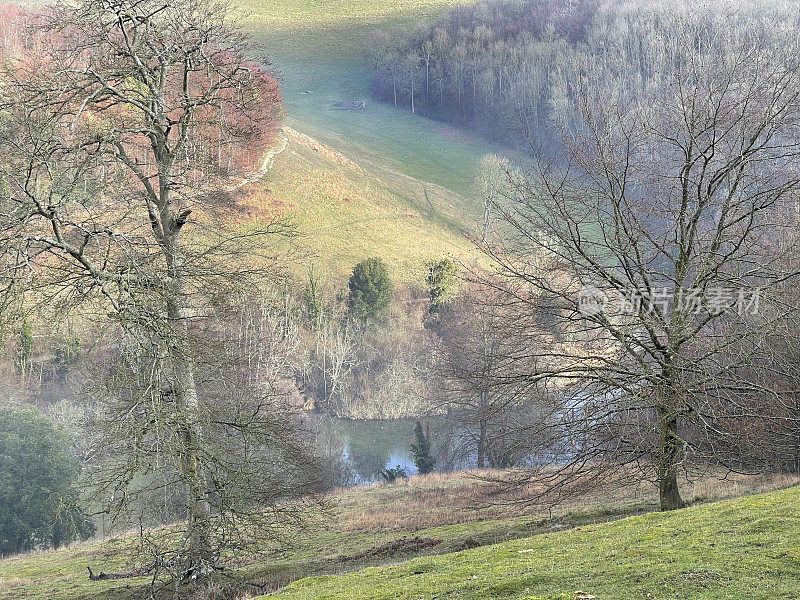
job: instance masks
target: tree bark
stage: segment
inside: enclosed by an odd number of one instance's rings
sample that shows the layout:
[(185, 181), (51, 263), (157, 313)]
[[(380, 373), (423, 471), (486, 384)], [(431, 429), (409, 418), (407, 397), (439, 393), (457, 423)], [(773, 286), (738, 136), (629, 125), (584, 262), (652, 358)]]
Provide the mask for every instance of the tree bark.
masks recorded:
[(677, 467), (679, 456), (679, 444), (677, 414), (673, 409), (658, 407), (660, 437), (658, 455), (658, 475), (660, 510), (667, 511), (682, 508), (684, 504), (681, 498), (677, 478)]
[[(154, 227), (155, 237), (159, 238), (167, 269), (167, 281), (165, 287), (165, 300), (168, 326), (165, 344), (167, 355), (167, 367), (172, 369), (171, 391), (175, 401), (175, 420), (180, 436), (181, 446), (179, 460), (182, 480), (187, 498), (188, 526), (185, 536), (188, 548), (183, 558), (184, 577), (192, 577), (210, 572), (216, 562), (211, 527), (211, 514), (208, 489), (199, 448), (202, 430), (198, 417), (198, 395), (188, 321), (186, 267), (181, 241), (181, 234), (188, 212), (177, 212), (171, 186), (176, 151), (169, 151), (162, 121), (150, 124), (156, 141), (153, 149), (159, 172), (159, 193), (152, 199), (158, 208), (160, 227)], [(159, 119), (166, 121), (165, 115), (161, 110)]]
[(179, 235), (180, 226), (173, 218), (169, 228), (167, 251), (167, 263), (171, 279), (166, 299), (171, 338), (168, 342), (169, 357), (174, 369), (173, 392), (176, 402), (178, 426), (180, 430), (182, 447), (180, 461), (188, 502), (188, 528), (187, 532), (188, 552), (185, 558), (187, 576), (193, 574), (199, 570), (201, 574), (210, 570), (215, 562), (210, 519), (211, 512), (206, 481), (199, 454), (199, 438), (201, 434), (201, 425), (198, 420), (198, 395), (189, 337), (188, 318), (185, 299), (186, 294)]
[(485, 421), (482, 418), (479, 424), (479, 437), (477, 447), (477, 468), (482, 469), (486, 467), (486, 446), (487, 426)]

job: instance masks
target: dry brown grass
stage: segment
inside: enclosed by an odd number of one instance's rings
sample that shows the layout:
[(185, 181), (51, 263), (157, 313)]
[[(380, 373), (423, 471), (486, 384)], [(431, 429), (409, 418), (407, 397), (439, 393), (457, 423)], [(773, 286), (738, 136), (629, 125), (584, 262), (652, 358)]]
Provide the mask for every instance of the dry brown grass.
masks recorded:
[[(525, 516), (540, 516), (544, 519), (560, 519), (576, 513), (623, 514), (657, 509), (657, 489), (649, 482), (636, 482), (620, 477), (593, 480), (592, 485), (573, 488), (566, 498), (556, 506), (523, 502), (541, 492), (541, 487), (533, 484), (521, 487), (510, 494), (503, 494), (496, 485), (488, 481), (503, 476), (503, 472), (472, 472), (415, 476), (396, 484), (377, 484), (340, 491), (333, 495), (335, 528), (341, 531), (359, 531), (367, 533), (398, 531), (413, 531), (445, 525), (454, 525), (489, 519), (502, 519)], [(689, 503), (706, 502), (781, 489), (800, 482), (800, 478), (787, 475), (754, 475), (719, 474), (686, 479), (682, 483), (683, 497)]]
[(31, 580), (27, 578), (14, 577), (16, 578), (0, 578), (0, 593), (4, 593), (9, 592), (15, 588), (21, 588), (31, 584)]
[(348, 168), (361, 173), (365, 173), (364, 169), (359, 165), (341, 153), (305, 134), (299, 132), (289, 127), (285, 127), (284, 131), (292, 143), (299, 144), (311, 149), (331, 161)]

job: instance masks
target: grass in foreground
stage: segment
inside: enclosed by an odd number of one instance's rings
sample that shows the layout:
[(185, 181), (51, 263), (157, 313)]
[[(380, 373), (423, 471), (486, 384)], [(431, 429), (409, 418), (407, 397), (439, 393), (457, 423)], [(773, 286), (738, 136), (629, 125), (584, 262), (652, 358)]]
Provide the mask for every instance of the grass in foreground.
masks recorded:
[[(582, 572), (591, 583), (594, 550), (619, 553), (621, 565), (609, 562), (619, 574), (637, 561), (636, 547), (626, 548), (622, 535), (645, 538), (651, 546), (665, 549), (665, 554), (686, 563), (690, 572), (705, 573), (672, 541), (687, 542), (671, 534), (668, 525), (647, 534), (648, 521), (640, 522), (645, 529), (637, 533), (638, 524), (595, 534), (594, 524), (656, 509), (656, 498), (651, 488), (599, 489), (560, 508), (551, 515), (531, 507), (485, 507), (488, 491), (467, 474), (436, 474), (393, 485), (378, 485), (341, 490), (329, 496), (329, 509), (291, 549), (265, 546), (263, 555), (244, 561), (234, 573), (239, 593), (249, 595), (275, 590), (309, 575), (341, 574), (422, 556), (438, 555), (530, 537), (521, 545), (539, 550), (529, 554), (531, 573), (546, 566), (565, 576), (574, 571), (574, 579), (558, 580), (559, 585), (571, 585)], [(148, 578), (89, 582), (86, 567), (108, 572), (130, 570), (142, 562), (129, 562), (133, 537), (124, 537), (78, 545), (67, 549), (20, 556), (0, 561), (0, 600), (113, 600), (147, 598)], [(507, 569), (520, 567), (518, 563), (492, 562), (496, 550), (486, 550), (483, 554), (457, 553), (423, 562), (424, 568), (400, 566), (386, 572), (373, 570), (340, 578), (304, 581), (287, 589), (287, 598), (316, 598), (330, 592), (333, 598), (381, 598), (379, 591), (384, 587), (398, 598), (450, 598), (523, 597), (530, 581), (521, 587), (511, 581), (508, 594), (501, 593), (497, 580), (509, 577)], [(780, 487), (796, 481), (783, 478), (753, 478), (722, 482), (709, 478), (685, 487), (688, 498), (698, 501)], [(588, 538), (564, 538), (551, 532), (579, 526)], [(420, 596), (416, 580), (409, 580), (409, 572), (429, 569), (431, 576), (415, 575), (429, 589)], [(736, 535), (734, 527), (721, 520), (718, 529)], [(455, 566), (471, 571), (467, 582)], [(432, 587), (440, 575), (442, 584), (438, 592)], [(763, 535), (775, 537), (770, 530)]]
[(800, 486), (782, 491), (689, 508), (671, 513), (652, 513), (611, 523), (584, 526), (442, 556), (420, 558), (395, 566), (369, 569), (341, 576), (311, 577), (289, 585), (278, 597), (282, 600), (407, 599), (421, 600), (513, 598), (531, 600), (579, 598), (579, 590), (603, 600), (644, 598), (715, 599), (796, 599), (800, 591)]

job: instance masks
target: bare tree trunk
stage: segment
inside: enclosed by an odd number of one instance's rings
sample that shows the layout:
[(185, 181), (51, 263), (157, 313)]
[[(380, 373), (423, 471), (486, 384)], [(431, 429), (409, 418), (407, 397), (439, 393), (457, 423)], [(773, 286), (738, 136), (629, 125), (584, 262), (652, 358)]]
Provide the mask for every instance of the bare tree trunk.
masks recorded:
[[(159, 200), (163, 226), (163, 247), (169, 279), (165, 297), (170, 338), (167, 342), (168, 360), (173, 370), (172, 390), (176, 403), (175, 417), (180, 433), (182, 446), (180, 460), (183, 481), (186, 488), (188, 515), (188, 528), (186, 534), (189, 546), (185, 559), (185, 572), (186, 576), (209, 572), (215, 563), (210, 518), (211, 514), (206, 476), (203, 471), (199, 448), (201, 425), (198, 421), (198, 394), (188, 326), (187, 296), (184, 261), (181, 247), (180, 232), (187, 215), (176, 215), (173, 206), (173, 198), (170, 188), (162, 181)], [(167, 153), (163, 154), (156, 149), (157, 159), (163, 172), (171, 172), (172, 165)]]
[[(201, 426), (198, 422), (197, 415), (198, 395), (195, 382), (194, 368), (191, 362), (179, 348), (172, 358), (175, 370), (175, 394), (177, 402), (177, 419), (179, 423), (182, 446), (182, 453), (180, 463), (186, 490), (188, 505), (188, 526), (187, 535), (189, 546), (186, 561), (187, 573), (198, 569), (202, 572), (209, 570), (214, 563), (214, 551), (211, 540), (210, 506), (206, 481), (201, 465), (198, 440), (201, 433)], [(177, 323), (178, 335), (188, 335), (185, 316), (178, 317), (181, 321)], [(183, 315), (184, 312), (177, 303), (170, 303), (170, 319), (173, 314)]]
[(426, 61), (426, 89), (425, 98), (426, 102), (429, 101), (429, 69), (430, 61), (428, 58)]
[(481, 418), (479, 425), (479, 435), (477, 447), (477, 468), (482, 469), (486, 467), (486, 457), (487, 435), (487, 426), (485, 420)]
[(657, 408), (659, 419), (660, 438), (658, 452), (658, 475), (660, 510), (665, 511), (682, 508), (684, 504), (680, 496), (677, 478), (677, 467), (679, 455), (679, 440), (677, 428), (677, 415), (675, 411), (664, 407)]

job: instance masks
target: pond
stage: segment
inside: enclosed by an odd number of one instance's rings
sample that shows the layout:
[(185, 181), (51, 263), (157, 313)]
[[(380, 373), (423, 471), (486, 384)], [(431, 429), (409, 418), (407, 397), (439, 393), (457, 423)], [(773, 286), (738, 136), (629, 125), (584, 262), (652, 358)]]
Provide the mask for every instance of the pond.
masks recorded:
[(379, 480), (384, 469), (400, 467), (409, 475), (417, 472), (410, 449), (413, 435), (414, 419), (351, 420), (312, 414), (310, 420), (324, 444), (333, 452), (339, 453), (352, 472), (356, 484), (373, 482)]

